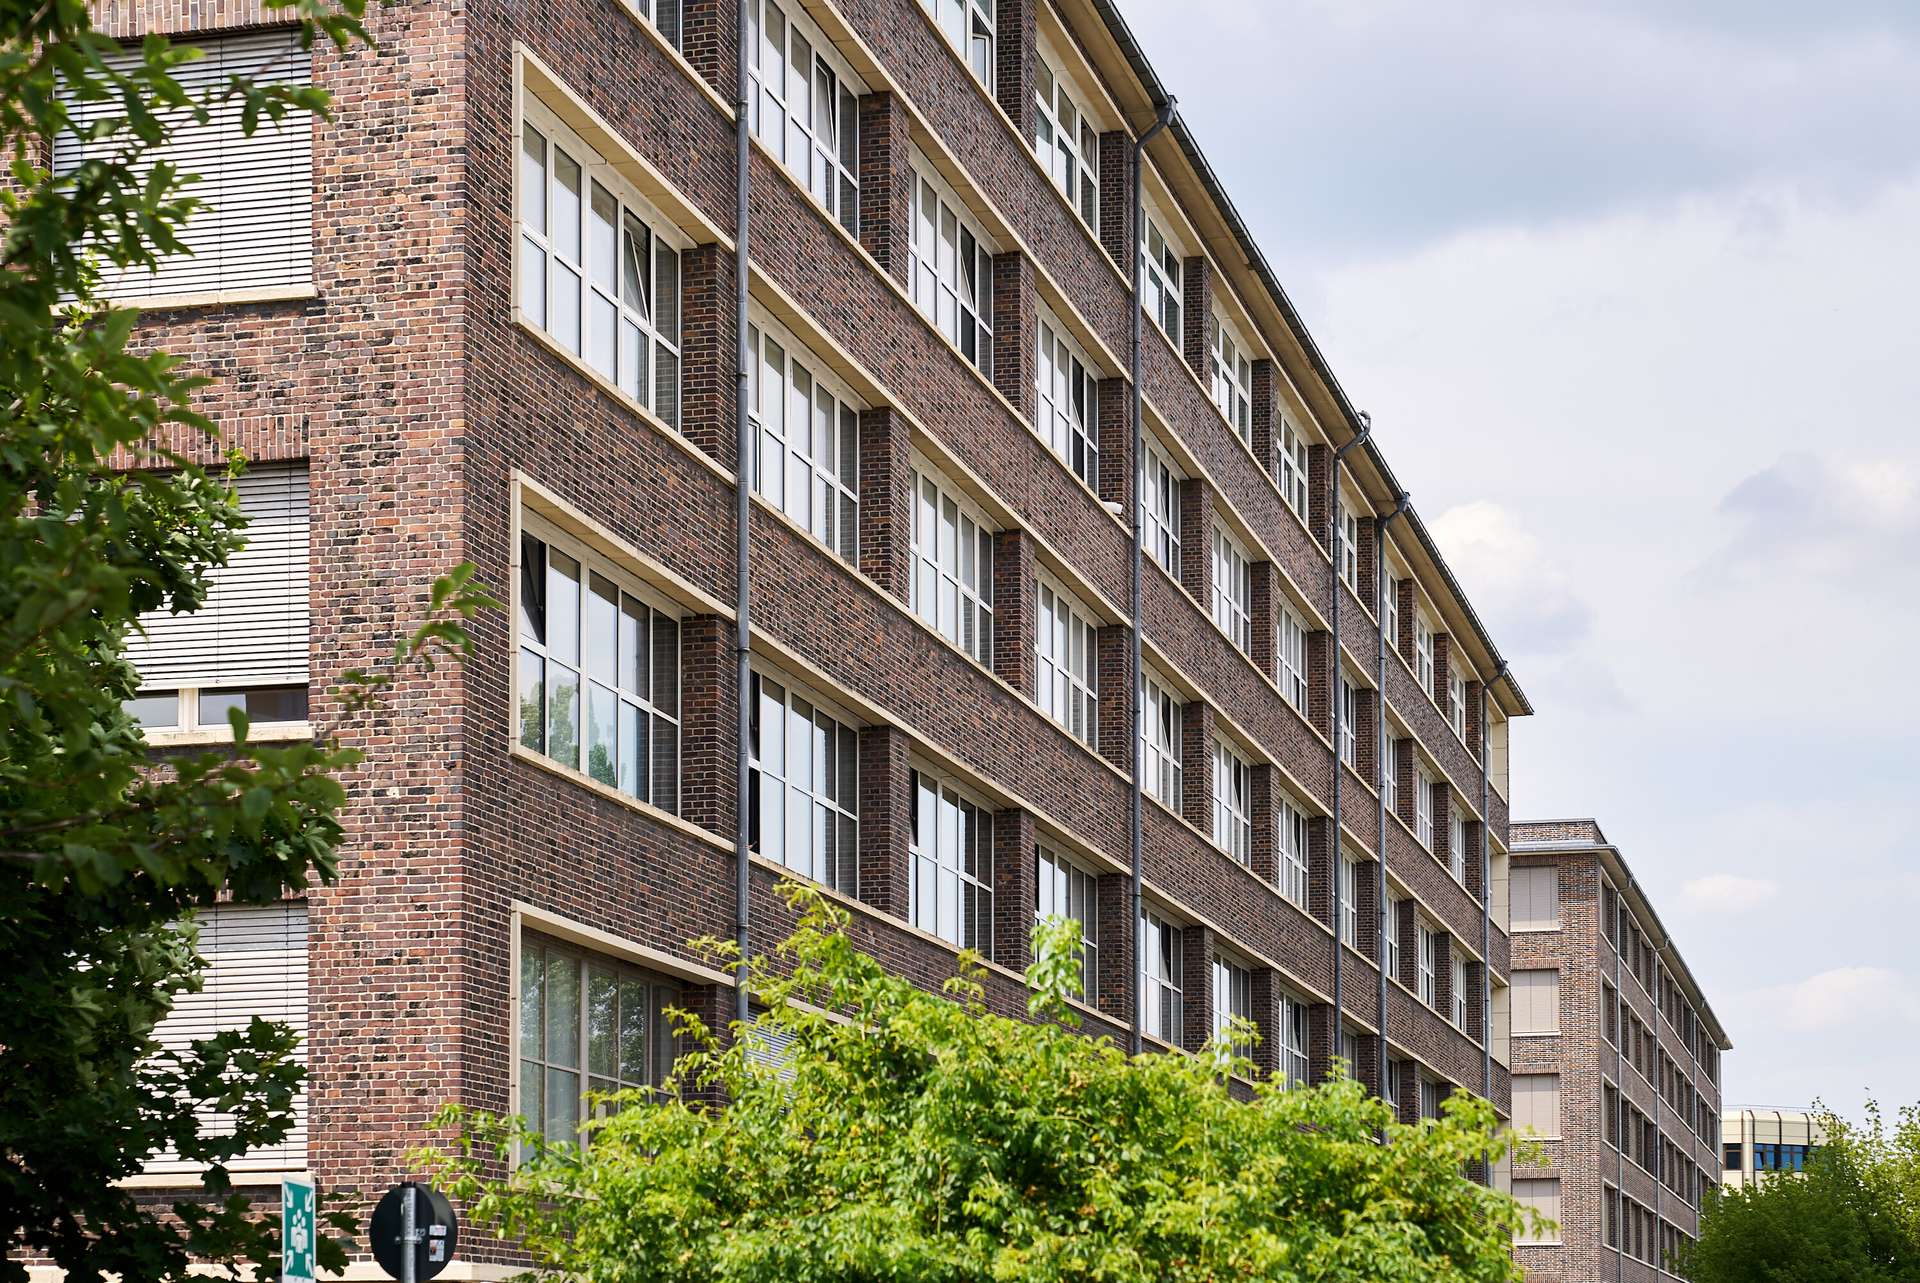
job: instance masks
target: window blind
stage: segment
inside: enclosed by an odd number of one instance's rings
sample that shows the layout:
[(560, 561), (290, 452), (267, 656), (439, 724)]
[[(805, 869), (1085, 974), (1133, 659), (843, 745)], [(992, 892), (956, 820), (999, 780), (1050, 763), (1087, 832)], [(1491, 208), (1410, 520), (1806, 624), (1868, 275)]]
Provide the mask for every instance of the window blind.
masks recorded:
[(1553, 930), (1559, 928), (1558, 893), (1558, 869), (1556, 865), (1515, 867), (1511, 876), (1511, 930), (1516, 931), (1538, 931)]
[(248, 519), (245, 546), (211, 574), (211, 587), (203, 607), (197, 612), (177, 614), (157, 612), (142, 617), (143, 632), (129, 636), (128, 654), (147, 689), (305, 684), (308, 676), (308, 468), (300, 465), (262, 465), (249, 470), (236, 481), (241, 509)]
[[(178, 995), (172, 1012), (157, 1027), (154, 1038), (164, 1050), (186, 1052), (191, 1042), (227, 1030), (245, 1029), (255, 1016), (288, 1025), (304, 1039), (308, 1025), (307, 905), (302, 901), (287, 901), (265, 906), (225, 904), (198, 913), (199, 951), (207, 963), (201, 992)], [(279, 1145), (252, 1150), (227, 1165), (231, 1171), (302, 1170), (306, 1164), (307, 1102), (304, 1088), (294, 1098), (292, 1129)], [(198, 1168), (169, 1151), (156, 1155), (146, 1166), (150, 1173), (196, 1172)], [(232, 1129), (230, 1115), (202, 1114), (203, 1134)]]
[[(183, 109), (159, 113), (172, 132), (166, 145), (143, 150), (131, 168), (143, 176), (161, 159), (174, 163), (183, 175), (198, 175), (200, 181), (184, 185), (184, 193), (204, 202), (181, 230), (181, 239), (191, 252), (164, 256), (156, 269), (104, 267), (99, 292), (105, 298), (216, 294), (312, 284), (312, 116), (296, 111), (278, 123), (262, 118), (251, 136), (242, 132), (240, 99), (214, 104), (204, 125)], [(304, 85), (311, 82), (311, 54), (301, 49), (294, 28), (196, 38), (205, 56), (176, 68), (173, 74), (188, 94), (202, 102), (238, 74), (258, 81)], [(54, 141), (54, 173), (71, 174), (88, 160), (109, 160), (129, 136), (123, 131), (92, 142), (65, 131)], [(66, 103), (75, 130), (122, 113), (117, 98), (83, 102), (68, 96)], [(124, 71), (140, 64), (138, 48), (108, 58), (109, 65)]]

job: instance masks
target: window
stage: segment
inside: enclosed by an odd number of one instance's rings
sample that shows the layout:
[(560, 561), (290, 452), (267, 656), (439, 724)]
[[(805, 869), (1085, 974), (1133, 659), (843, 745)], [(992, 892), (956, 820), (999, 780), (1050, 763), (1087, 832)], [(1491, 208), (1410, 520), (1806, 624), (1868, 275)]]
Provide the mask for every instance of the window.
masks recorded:
[(1244, 654), (1251, 652), (1251, 569), (1246, 551), (1223, 526), (1216, 525), (1213, 532), (1212, 597), (1213, 620)]
[(857, 97), (866, 91), (829, 56), (830, 43), (803, 14), (792, 14), (774, 0), (747, 0), (751, 128), (769, 150), (848, 232), (857, 233), (858, 120)]
[(924, 6), (970, 68), (977, 80), (991, 92), (994, 84), (994, 0), (921, 0)]
[(562, 947), (536, 937), (522, 936), (520, 951), (518, 1034), (519, 1060), (519, 1108), (532, 1130), (550, 1144), (579, 1142), (579, 1130), (588, 1108), (587, 1094), (657, 1086), (665, 1079), (674, 1057), (672, 1030), (663, 1010), (678, 1003), (677, 987), (617, 961)]
[(858, 758), (856, 731), (794, 690), (771, 677), (753, 675), (749, 800), (750, 845), (764, 856), (783, 864), (792, 872), (850, 895), (858, 893), (857, 798)]
[(1213, 841), (1242, 865), (1250, 865), (1252, 837), (1250, 765), (1223, 740), (1216, 739), (1213, 748)]
[(1467, 734), (1467, 683), (1464, 673), (1450, 662), (1448, 681), (1448, 718), (1456, 736), (1465, 742)]
[(1038, 619), (1036, 631), (1038, 703), (1044, 713), (1087, 745), (1094, 744), (1097, 726), (1097, 660), (1096, 629), (1089, 616), (1072, 600), (1042, 579), (1037, 586)]
[(680, 394), (680, 254), (648, 207), (617, 177), (614, 170), (537, 103), (529, 102), (522, 133), (519, 185), (519, 314), (667, 424), (678, 427)]
[(1233, 1026), (1236, 1021), (1251, 1022), (1253, 1018), (1250, 970), (1216, 954), (1212, 961), (1212, 997), (1213, 1001), (1211, 1039), (1223, 1060), (1236, 1053), (1243, 1054), (1250, 1050), (1245, 1043), (1233, 1045)]
[(1251, 362), (1246, 353), (1246, 347), (1228, 322), (1216, 313), (1208, 318), (1211, 394), (1215, 404), (1240, 438), (1251, 445)]
[(1400, 740), (1388, 730), (1382, 737), (1381, 764), (1382, 793), (1386, 809), (1397, 815), (1400, 807), (1400, 793), (1398, 771), (1398, 751)]
[(1344, 1065), (1345, 1076), (1357, 1079), (1360, 1067), (1360, 1035), (1351, 1028), (1342, 1027), (1339, 1038), (1338, 1055)]
[[(247, 76), (262, 84), (309, 85), (312, 56), (300, 46), (297, 30), (281, 29), (218, 35), (196, 32), (180, 41), (203, 50), (203, 56), (171, 71), (186, 93), (207, 104), (208, 118), (203, 124), (190, 108), (171, 108), (154, 114), (172, 133), (165, 149), (136, 148), (128, 163), (133, 174), (144, 180), (162, 159), (200, 178), (177, 192), (203, 202), (176, 231), (185, 250), (160, 256), (155, 266), (100, 264), (99, 297), (117, 299), (295, 289), (312, 286), (312, 140), (316, 124), (297, 111), (278, 124), (262, 116), (250, 136), (242, 128), (243, 100), (236, 96), (217, 101), (232, 76)], [(109, 118), (124, 116), (124, 105), (117, 95), (89, 102), (61, 93), (71, 124), (53, 142), (52, 171), (64, 178), (91, 161), (112, 162), (134, 139), (127, 127), (93, 140), (81, 135)], [(107, 69), (125, 73), (143, 64), (142, 46), (136, 43), (102, 56)]]
[(1143, 914), (1143, 947), (1141, 967), (1141, 1008), (1143, 1031), (1149, 1036), (1177, 1046), (1181, 1043), (1182, 1021), (1182, 935), (1180, 929), (1170, 925), (1150, 910)]
[(1277, 1049), (1278, 1070), (1289, 1088), (1308, 1086), (1310, 1080), (1309, 1041), (1309, 1004), (1289, 993), (1283, 993), (1281, 997), (1280, 1032)]
[(963, 797), (957, 790), (917, 769), (912, 772), (913, 803), (912, 856), (909, 895), (913, 925), (959, 947), (973, 949), (986, 958), (992, 957), (992, 817), (988, 810)]
[(1448, 799), (1449, 823), (1449, 856), (1450, 870), (1454, 878), (1464, 886), (1468, 878), (1469, 854), (1469, 823), (1461, 803), (1450, 795)]
[(749, 402), (757, 443), (753, 482), (755, 489), (847, 562), (857, 562), (858, 516), (858, 410), (839, 386), (820, 374), (821, 365), (784, 335), (778, 338), (761, 324), (749, 325)]
[(1420, 1119), (1438, 1119), (1441, 1113), (1442, 1084), (1437, 1080), (1421, 1075), (1418, 1080), (1418, 1109)]
[(1513, 1124), (1516, 1130), (1527, 1129), (1538, 1137), (1556, 1139), (1560, 1137), (1560, 1076), (1555, 1073), (1541, 1074), (1515, 1074), (1512, 1079)]
[(1279, 889), (1284, 897), (1302, 909), (1306, 906), (1308, 881), (1309, 823), (1306, 812), (1287, 795), (1281, 794), (1276, 815)]
[(1723, 1166), (1726, 1171), (1739, 1171), (1743, 1168), (1742, 1147), (1739, 1142), (1724, 1144), (1723, 1151)]
[(1360, 947), (1359, 932), (1360, 928), (1359, 895), (1360, 864), (1354, 857), (1343, 852), (1341, 860), (1339, 890), (1342, 931), (1342, 939), (1357, 951)]
[(1550, 864), (1524, 864), (1511, 873), (1511, 900), (1513, 904), (1513, 931), (1518, 932), (1557, 932), (1559, 928), (1559, 868)]
[(1400, 901), (1389, 893), (1382, 905), (1380, 926), (1382, 942), (1381, 955), (1384, 969), (1390, 978), (1398, 979), (1401, 974), (1401, 955), (1398, 925), (1400, 910)]
[(1141, 282), (1141, 307), (1178, 349), (1182, 342), (1182, 261), (1179, 253), (1169, 241), (1158, 220), (1150, 213), (1146, 215), (1142, 249)]
[(911, 551), (915, 571), (910, 589), (912, 610), (943, 636), (983, 665), (990, 664), (992, 653), (992, 537), (983, 516), (943, 478), (922, 466), (914, 470), (915, 513)]
[(1435, 640), (1433, 632), (1424, 615), (1416, 612), (1415, 626), (1416, 674), (1423, 692), (1430, 699), (1434, 698), (1435, 664)]
[(1416, 835), (1421, 844), (1430, 851), (1434, 849), (1435, 842), (1434, 809), (1434, 782), (1424, 766), (1416, 767), (1416, 793), (1415, 800), (1416, 822)]
[(1620, 1006), (1617, 995), (1611, 984), (1602, 981), (1602, 996), (1603, 1030), (1607, 1043), (1620, 1047), (1619, 1028)]
[(1157, 446), (1149, 441), (1140, 467), (1140, 518), (1146, 555), (1159, 564), (1175, 581), (1180, 581), (1181, 476)]
[(227, 565), (209, 570), (209, 591), (200, 610), (190, 613), (149, 612), (126, 640), (125, 656), (140, 674), (141, 690), (127, 710), (150, 730), (228, 729), (228, 710), (244, 711), (255, 727), (268, 723), (304, 723), (308, 718), (309, 580), (309, 477), (307, 464), (252, 466), (233, 483), (239, 506), (246, 520), (245, 545), (230, 556)]
[(909, 265), (914, 302), (942, 334), (958, 348), (964, 358), (984, 374), (991, 375), (991, 250), (969, 220), (959, 212), (961, 204), (953, 194), (917, 167), (913, 170), (914, 232)]
[(1549, 1034), (1559, 1032), (1559, 972), (1552, 969), (1515, 970), (1511, 975), (1512, 991), (1512, 1033), (1517, 1034)]
[(680, 49), (682, 36), (681, 15), (682, 0), (621, 0), (626, 6), (654, 25), (672, 46)]
[(1560, 1179), (1556, 1177), (1514, 1180), (1512, 1192), (1514, 1198), (1522, 1207), (1543, 1220), (1545, 1224), (1536, 1223), (1531, 1218), (1516, 1231), (1516, 1244), (1556, 1244), (1560, 1242), (1558, 1224), (1560, 1217)]
[(1280, 490), (1288, 505), (1302, 522), (1307, 521), (1310, 508), (1308, 493), (1309, 476), (1309, 448), (1306, 440), (1295, 428), (1290, 418), (1282, 414), (1278, 457)]
[(669, 811), (678, 811), (680, 774), (680, 629), (679, 620), (638, 597), (638, 585), (595, 554), (549, 541), (545, 525), (529, 517), (521, 540), (519, 590), (520, 666), (518, 680), (519, 744), (633, 797)]
[(1451, 1021), (1458, 1029), (1466, 1030), (1468, 1023), (1469, 965), (1465, 957), (1456, 953), (1451, 956), (1450, 974)]
[(1088, 228), (1097, 235), (1099, 230), (1099, 149), (1098, 130), (1075, 101), (1065, 80), (1056, 74), (1050, 59), (1043, 55), (1037, 58), (1034, 150), (1042, 166)]
[(1426, 1005), (1437, 1010), (1437, 977), (1439, 942), (1439, 932), (1422, 920), (1416, 920), (1417, 962), (1417, 993), (1420, 1000)]
[(1342, 667), (1339, 677), (1337, 743), (1341, 762), (1350, 769), (1357, 770), (1357, 729), (1359, 718), (1359, 688), (1354, 678)]
[(1307, 714), (1309, 688), (1306, 647), (1307, 629), (1291, 605), (1282, 604), (1279, 613), (1279, 641), (1278, 652), (1281, 688), (1288, 701), (1303, 716)]
[(1050, 315), (1042, 313), (1038, 325), (1038, 357), (1035, 376), (1039, 410), (1035, 425), (1051, 449), (1091, 488), (1097, 489), (1099, 472), (1098, 441), (1097, 378), (1087, 360)]
[(1396, 1119), (1399, 1114), (1400, 1076), (1399, 1065), (1390, 1058), (1390, 1051), (1383, 1048), (1384, 1063), (1381, 1078), (1381, 1098), (1391, 1107)]
[(1358, 564), (1359, 536), (1358, 517), (1343, 496), (1338, 502), (1337, 523), (1337, 551), (1340, 579), (1355, 595), (1359, 595)]
[(1381, 586), (1381, 624), (1389, 649), (1399, 650), (1399, 582), (1389, 575), (1383, 575)]
[(1146, 793), (1177, 813), (1181, 810), (1182, 790), (1182, 705), (1177, 697), (1153, 678), (1143, 674), (1140, 704), (1140, 736), (1143, 754), (1142, 788)]
[(1036, 847), (1037, 874), (1036, 883), (1036, 920), (1058, 917), (1073, 919), (1080, 927), (1081, 941), (1082, 982), (1081, 996), (1090, 1003), (1097, 997), (1098, 962), (1097, 881), (1095, 876), (1041, 844)]
[[(153, 1028), (153, 1040), (162, 1051), (186, 1053), (193, 1041), (227, 1031), (244, 1031), (255, 1016), (287, 1025), (304, 1039), (296, 1058), (305, 1061), (308, 1014), (308, 905), (303, 901), (289, 900), (267, 905), (223, 903), (197, 910), (192, 917), (198, 933), (197, 952), (206, 964), (198, 991), (175, 994), (171, 1011)], [(230, 1172), (302, 1170), (306, 1165), (308, 1103), (304, 1087), (297, 1089), (291, 1103), (291, 1129), (279, 1143), (250, 1150), (224, 1163)], [(146, 1173), (199, 1173), (202, 1166), (181, 1159), (170, 1147), (155, 1153), (143, 1167)], [(232, 1134), (232, 1118), (209, 1110), (199, 1115), (203, 1135)]]

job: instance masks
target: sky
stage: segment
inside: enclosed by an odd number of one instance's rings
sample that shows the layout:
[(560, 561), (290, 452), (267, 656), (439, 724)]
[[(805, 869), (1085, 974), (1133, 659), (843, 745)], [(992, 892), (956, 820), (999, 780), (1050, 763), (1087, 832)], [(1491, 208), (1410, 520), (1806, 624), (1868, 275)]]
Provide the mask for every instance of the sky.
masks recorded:
[(1920, 1101), (1920, 860), (1911, 855), (1920, 787), (1920, 267), (1920, 2), (1877, 0), (1127, 0), (1125, 13), (1186, 120), (1460, 578), (1538, 712), (1513, 730), (1514, 818), (1594, 817), (1623, 852), (1734, 1042), (1722, 1080), (1728, 1106)]

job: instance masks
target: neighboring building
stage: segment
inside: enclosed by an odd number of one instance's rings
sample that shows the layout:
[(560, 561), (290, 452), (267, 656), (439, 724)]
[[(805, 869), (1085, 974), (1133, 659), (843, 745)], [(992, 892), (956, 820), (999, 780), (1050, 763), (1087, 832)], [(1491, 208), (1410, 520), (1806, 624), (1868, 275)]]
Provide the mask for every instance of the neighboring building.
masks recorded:
[(1721, 1183), (1730, 1188), (1740, 1188), (1780, 1172), (1800, 1173), (1826, 1136), (1818, 1116), (1805, 1110), (1755, 1107), (1724, 1110)]
[[(1182, 124), (1148, 148), (1143, 286), (1147, 450), (1134, 459), (1129, 414), (1130, 145), (1165, 95), (1113, 8), (1047, 0), (752, 0), (752, 677), (734, 684), (733, 0), (423, 0), (370, 13), (381, 53), (299, 52), (256, 6), (157, 1), (113, 10), (117, 36), (215, 21), (206, 68), (265, 65), (333, 91), (334, 119), (245, 142), (220, 118), (203, 130), (214, 213), (192, 229), (200, 259), (114, 288), (149, 298), (144, 330), (216, 377), (204, 407), (256, 465), (244, 497), (264, 537), (200, 617), (172, 622), (141, 647), (155, 740), (217, 742), (227, 706), (247, 706), (265, 734), (295, 738), (338, 711), (328, 689), (389, 649), (435, 574), (469, 558), (511, 608), (477, 621), (472, 661), (405, 682), (365, 729), (339, 881), (273, 913), (213, 910), (215, 1020), (266, 1010), (305, 1023), (311, 1072), (304, 1140), (247, 1165), (258, 1183), (291, 1166), (335, 1189), (384, 1187), (442, 1100), (526, 1113), (555, 1136), (570, 1134), (587, 1088), (657, 1080), (673, 1051), (658, 1014), (669, 1001), (725, 1018), (734, 992), (686, 943), (735, 933), (736, 708), (752, 701), (751, 922), (760, 947), (789, 929), (776, 880), (809, 877), (852, 911), (857, 942), (921, 984), (938, 985), (966, 947), (990, 958), (989, 1005), (1024, 1014), (1021, 974), (1036, 913), (1075, 914), (1087, 933), (1087, 1029), (1124, 1038), (1139, 1001), (1148, 1046), (1196, 1050), (1228, 1015), (1257, 1021), (1266, 1071), (1308, 1080), (1342, 1056), (1411, 1118), (1462, 1088), (1509, 1107), (1505, 910), (1508, 722), (1531, 711), (1414, 510), (1384, 526), (1403, 490), (1377, 447), (1350, 406)], [(1145, 958), (1135, 959), (1127, 814), (1136, 736), (1145, 750)], [(1143, 682), (1128, 680), (1130, 506), (1147, 528)], [(476, 1238), (459, 1269), (499, 1273), (499, 1249)]]
[(1540, 1162), (1513, 1170), (1513, 1192), (1558, 1222), (1558, 1232), (1515, 1247), (1530, 1283), (1587, 1283), (1675, 1278), (1672, 1261), (1683, 1242), (1697, 1238), (1700, 1207), (1719, 1167), (1721, 1055), (1732, 1047), (1716, 1016), (1625, 860), (1591, 819), (1514, 823), (1511, 867), (1513, 1116), (1516, 1127), (1539, 1136)]

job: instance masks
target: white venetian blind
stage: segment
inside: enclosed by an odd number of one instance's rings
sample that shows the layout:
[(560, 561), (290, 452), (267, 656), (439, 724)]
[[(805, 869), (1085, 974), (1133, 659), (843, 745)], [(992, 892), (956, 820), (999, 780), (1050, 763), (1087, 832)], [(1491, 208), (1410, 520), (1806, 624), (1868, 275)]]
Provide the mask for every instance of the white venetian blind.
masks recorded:
[(1511, 929), (1516, 932), (1557, 930), (1560, 925), (1558, 867), (1551, 865), (1516, 866), (1511, 873)]
[(1512, 1032), (1516, 1034), (1529, 1033), (1556, 1033), (1559, 1029), (1559, 972), (1551, 969), (1518, 970), (1512, 973)]
[(1556, 1074), (1515, 1074), (1511, 1081), (1513, 1123), (1516, 1129), (1529, 1128), (1539, 1137), (1557, 1139), (1560, 1135), (1560, 1076)]
[[(238, 98), (213, 106), (205, 125), (179, 109), (160, 114), (172, 131), (167, 145), (145, 150), (133, 168), (142, 175), (161, 159), (174, 163), (182, 175), (199, 175), (183, 192), (203, 202), (180, 234), (192, 253), (165, 256), (156, 270), (106, 267), (99, 292), (105, 298), (208, 295), (312, 284), (312, 116), (295, 111), (278, 123), (262, 118), (251, 136), (243, 132)], [(176, 68), (174, 74), (188, 94), (201, 101), (239, 74), (260, 81), (305, 85), (311, 82), (311, 53), (300, 48), (296, 29), (275, 29), (195, 38), (205, 56)], [(128, 136), (123, 132), (91, 143), (65, 131), (54, 142), (53, 167), (56, 174), (70, 174), (88, 159), (109, 159)], [(76, 129), (122, 113), (117, 98), (81, 102), (69, 98), (66, 104)], [(139, 64), (138, 49), (108, 59), (123, 70)]]
[(306, 683), (308, 674), (308, 468), (304, 463), (289, 465), (255, 465), (236, 481), (241, 508), (248, 519), (245, 546), (211, 574), (212, 585), (201, 610), (177, 615), (158, 611), (141, 618), (146, 633), (129, 636), (128, 656), (140, 673), (144, 689), (219, 688)]
[[(190, 1043), (226, 1030), (246, 1029), (254, 1016), (288, 1025), (305, 1040), (308, 1024), (307, 904), (285, 901), (263, 906), (224, 904), (198, 912), (199, 949), (208, 964), (200, 993), (179, 995), (171, 1014), (156, 1028), (155, 1039), (167, 1050), (187, 1051)], [(294, 1126), (280, 1145), (254, 1150), (228, 1164), (231, 1171), (302, 1170), (306, 1164), (307, 1103), (304, 1089), (294, 1097)], [(146, 1165), (149, 1173), (197, 1172), (198, 1168), (169, 1152), (157, 1155)], [(202, 1116), (202, 1133), (213, 1134), (231, 1126), (230, 1120), (216, 1113)], [(298, 1058), (306, 1062), (304, 1047)]]
[(1551, 1178), (1517, 1179), (1512, 1181), (1512, 1196), (1524, 1207), (1544, 1218), (1553, 1224), (1537, 1226), (1530, 1223), (1516, 1235), (1516, 1243), (1555, 1243), (1560, 1241), (1559, 1222), (1561, 1215), (1560, 1181), (1557, 1176)]

